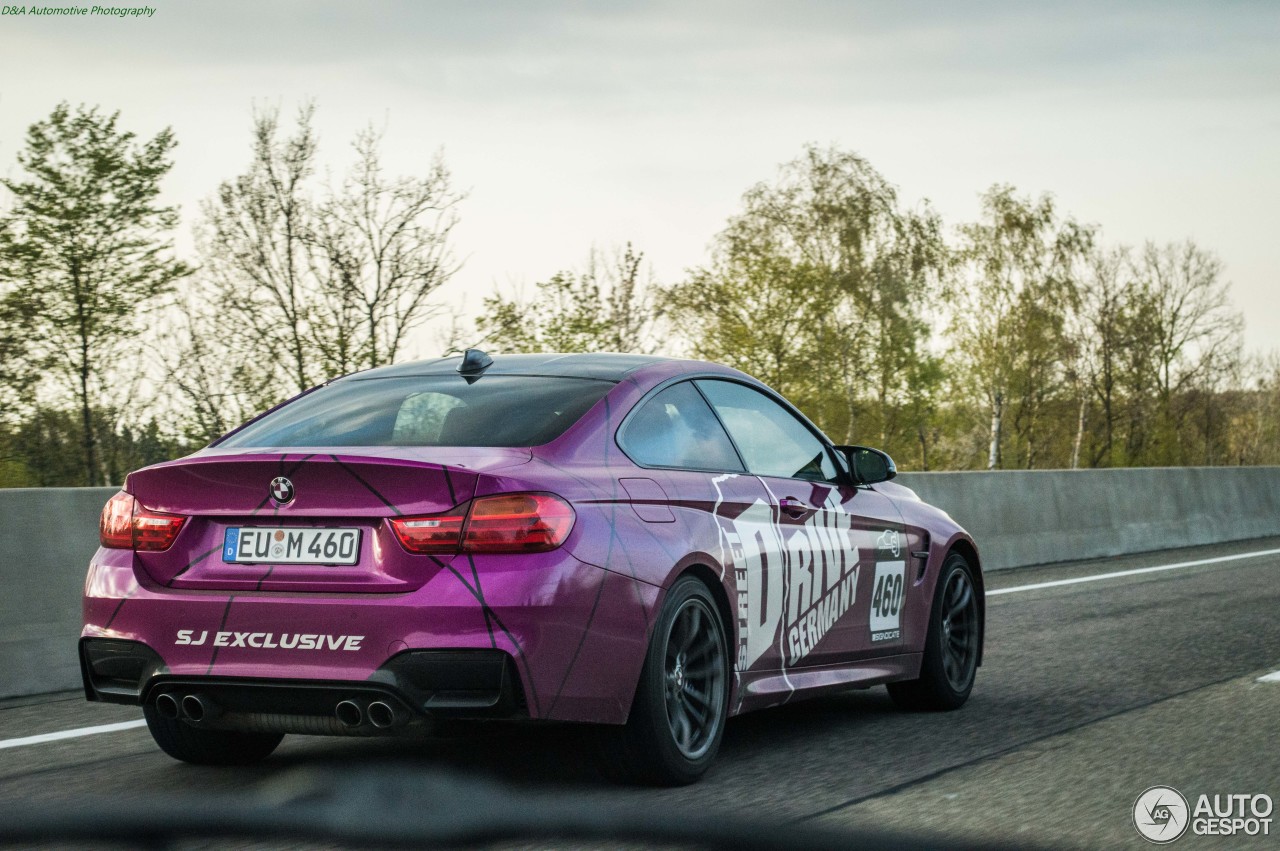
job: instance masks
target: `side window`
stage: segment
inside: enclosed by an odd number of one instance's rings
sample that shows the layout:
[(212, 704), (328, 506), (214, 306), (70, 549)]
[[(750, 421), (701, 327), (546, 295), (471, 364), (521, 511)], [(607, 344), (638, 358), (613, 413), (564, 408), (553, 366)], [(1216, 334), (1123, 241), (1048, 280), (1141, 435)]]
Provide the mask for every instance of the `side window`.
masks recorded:
[(793, 414), (765, 395), (749, 387), (728, 381), (700, 380), (697, 386), (703, 391), (735, 442), (750, 472), (759, 475), (833, 482), (836, 478), (836, 469), (823, 443)]
[(642, 405), (630, 419), (619, 437), (620, 445), (632, 459), (641, 465), (726, 471), (743, 471), (743, 466), (724, 430), (698, 391), (688, 382), (682, 382), (662, 391)]

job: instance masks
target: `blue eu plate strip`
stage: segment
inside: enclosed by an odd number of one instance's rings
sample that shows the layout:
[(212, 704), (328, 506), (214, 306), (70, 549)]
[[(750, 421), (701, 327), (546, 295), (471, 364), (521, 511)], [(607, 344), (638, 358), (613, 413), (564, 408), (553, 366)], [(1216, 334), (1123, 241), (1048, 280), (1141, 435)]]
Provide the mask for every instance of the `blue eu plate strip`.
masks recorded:
[(235, 560), (238, 547), (240, 532), (240, 528), (227, 528), (225, 535), (223, 553), (223, 558), (224, 562), (234, 562)]

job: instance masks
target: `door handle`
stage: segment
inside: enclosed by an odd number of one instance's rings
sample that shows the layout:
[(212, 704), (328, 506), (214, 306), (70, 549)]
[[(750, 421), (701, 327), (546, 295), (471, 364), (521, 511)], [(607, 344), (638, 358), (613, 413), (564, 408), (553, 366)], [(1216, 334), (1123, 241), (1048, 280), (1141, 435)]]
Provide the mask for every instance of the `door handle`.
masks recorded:
[(795, 519), (813, 511), (813, 508), (797, 498), (791, 497), (784, 497), (779, 500), (779, 507), (782, 512)]

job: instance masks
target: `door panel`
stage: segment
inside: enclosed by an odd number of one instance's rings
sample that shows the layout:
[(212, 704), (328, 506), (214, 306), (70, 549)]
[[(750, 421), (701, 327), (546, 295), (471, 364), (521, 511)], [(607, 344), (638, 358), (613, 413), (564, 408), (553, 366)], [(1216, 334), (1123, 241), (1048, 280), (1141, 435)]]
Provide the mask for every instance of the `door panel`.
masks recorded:
[(794, 410), (755, 388), (723, 380), (698, 380), (697, 385), (726, 429), (749, 472), (756, 475), (766, 490), (776, 532), (773, 537), (764, 536), (765, 556), (781, 579), (782, 603), (778, 612), (778, 663), (784, 668), (845, 664), (853, 660), (901, 652), (905, 625), (904, 600), (910, 588), (900, 513), (888, 498), (870, 489), (844, 485), (830, 448)]
[[(874, 491), (831, 484), (761, 476), (777, 521), (779, 533), (775, 558), (783, 568), (784, 609), (780, 635), (784, 667), (803, 667), (834, 664), (898, 651), (902, 644), (884, 635), (873, 641), (871, 621), (877, 570), (903, 569), (899, 559), (888, 546), (887, 532), (897, 537), (901, 522), (890, 500)], [(784, 508), (788, 497), (805, 501), (813, 510), (799, 517)], [(884, 616), (898, 616), (901, 608), (885, 605), (882, 580), (881, 602)]]
[[(893, 642), (900, 647), (900, 652), (921, 652), (926, 638), (933, 586), (926, 574), (930, 537), (928, 531), (922, 527), (900, 520), (900, 529), (901, 557), (905, 565), (901, 642)], [(897, 504), (890, 500), (897, 516), (901, 519), (902, 513)]]
[(911, 554), (913, 541), (918, 544), (919, 536), (910, 534), (902, 522), (901, 514), (891, 499), (871, 489), (841, 486), (839, 490), (843, 509), (856, 517), (856, 522), (864, 532), (860, 545), (860, 559), (864, 573), (860, 578), (860, 604), (856, 610), (851, 641), (853, 657), (859, 659), (913, 652), (911, 637), (920, 632), (924, 625), (920, 606), (913, 604), (921, 592), (915, 576), (917, 565)]
[[(638, 526), (678, 560), (681, 540), (700, 540), (712, 563), (719, 563), (733, 613), (738, 709), (748, 700), (783, 701), (795, 687), (787, 672), (806, 673), (798, 682), (855, 662), (901, 654), (911, 626), (904, 602), (910, 592), (907, 542), (899, 512), (890, 500), (874, 490), (843, 485), (836, 458), (822, 438), (789, 407), (745, 384), (705, 378), (673, 385), (646, 402), (620, 433), (620, 446), (647, 470), (644, 481), (634, 476), (625, 482)], [(650, 483), (667, 495), (670, 512), (648, 514), (661, 499), (630, 490)], [(768, 696), (750, 684), (781, 682), (787, 693), (767, 686)], [(715, 525), (713, 534), (705, 534), (709, 514)]]

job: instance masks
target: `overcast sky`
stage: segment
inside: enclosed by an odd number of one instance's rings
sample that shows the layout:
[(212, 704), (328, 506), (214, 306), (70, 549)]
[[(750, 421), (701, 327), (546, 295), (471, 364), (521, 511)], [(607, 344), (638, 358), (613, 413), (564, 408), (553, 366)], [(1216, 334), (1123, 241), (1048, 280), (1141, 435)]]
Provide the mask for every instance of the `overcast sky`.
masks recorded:
[[(469, 191), (454, 247), (466, 263), (445, 296), (471, 312), (494, 286), (510, 292), (582, 262), (593, 244), (605, 249), (630, 240), (645, 252), (659, 281), (672, 282), (706, 257), (708, 244), (751, 184), (768, 179), (809, 141), (858, 151), (899, 188), (908, 203), (928, 197), (951, 226), (977, 214), (977, 193), (997, 181), (1056, 195), (1063, 210), (1100, 226), (1111, 243), (1191, 238), (1220, 254), (1247, 322), (1246, 341), (1255, 352), (1280, 347), (1280, 2), (772, 2), (377, 2), (150, 0), (157, 13), (141, 19), (0, 16), (0, 173), (12, 174), (25, 129), (63, 100), (121, 110), (123, 125), (147, 136), (170, 124), (180, 143), (165, 192), (182, 207), (184, 251), (199, 201), (246, 165), (252, 104), (294, 106), (314, 98), (325, 161), (341, 168), (353, 133), (370, 122), (387, 127), (384, 152), (394, 172), (420, 172), (441, 148), (459, 186)], [(433, 335), (422, 335), (416, 355), (433, 356)]]

